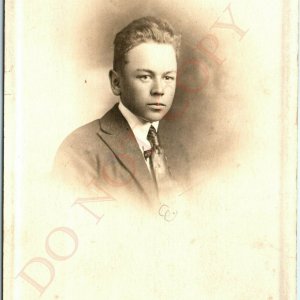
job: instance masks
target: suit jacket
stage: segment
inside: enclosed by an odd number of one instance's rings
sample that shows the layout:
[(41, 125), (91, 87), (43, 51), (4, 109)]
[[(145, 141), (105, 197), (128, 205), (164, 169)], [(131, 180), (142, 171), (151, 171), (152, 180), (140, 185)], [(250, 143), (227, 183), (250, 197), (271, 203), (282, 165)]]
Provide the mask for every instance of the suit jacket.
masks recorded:
[[(156, 188), (153, 180), (145, 162), (144, 158), (133, 133), (128, 123), (119, 110), (117, 104), (113, 108), (106, 113), (102, 118), (94, 121), (79, 128), (68, 136), (59, 148), (55, 158), (54, 169), (55, 176), (66, 183), (79, 185), (87, 189), (91, 187), (96, 188), (108, 194), (116, 200), (125, 198), (134, 199), (140, 202), (151, 203), (156, 201)], [(188, 160), (182, 145), (175, 140), (173, 135), (168, 134), (164, 128), (164, 122), (161, 120), (158, 131), (161, 142), (166, 154), (171, 172), (176, 181), (183, 184), (188, 177)]]

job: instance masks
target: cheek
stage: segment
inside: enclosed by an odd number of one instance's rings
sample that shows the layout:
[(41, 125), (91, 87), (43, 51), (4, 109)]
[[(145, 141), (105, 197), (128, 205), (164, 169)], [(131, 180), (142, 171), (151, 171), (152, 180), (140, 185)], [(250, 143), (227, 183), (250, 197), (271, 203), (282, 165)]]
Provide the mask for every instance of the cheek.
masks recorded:
[(165, 89), (165, 90), (168, 94), (169, 96), (173, 95), (174, 96), (176, 88), (176, 84), (168, 84)]
[(147, 85), (145, 84), (139, 83), (141, 84), (136, 84), (131, 86), (131, 90), (130, 90), (132, 95), (139, 98), (148, 96), (150, 92), (148, 91), (150, 91)]

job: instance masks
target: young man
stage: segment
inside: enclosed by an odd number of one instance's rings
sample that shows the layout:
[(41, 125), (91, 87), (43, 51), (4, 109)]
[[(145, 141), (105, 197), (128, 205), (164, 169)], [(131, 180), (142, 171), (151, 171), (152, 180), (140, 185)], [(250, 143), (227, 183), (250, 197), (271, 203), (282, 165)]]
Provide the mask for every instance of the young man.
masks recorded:
[(55, 171), (60, 178), (73, 184), (79, 184), (88, 188), (92, 186), (97, 188), (117, 199), (128, 198), (152, 204), (160, 200), (177, 186), (177, 182), (186, 177), (187, 163), (182, 146), (176, 142), (176, 132), (166, 134), (163, 129), (162, 119), (170, 109), (173, 101), (176, 85), (177, 65), (180, 43), (180, 38), (168, 22), (152, 17), (144, 17), (131, 23), (116, 35), (114, 43), (114, 57), (113, 68), (109, 73), (111, 87), (113, 94), (120, 97), (120, 101), (99, 120), (94, 121), (74, 131), (63, 143), (58, 151), (55, 162)]

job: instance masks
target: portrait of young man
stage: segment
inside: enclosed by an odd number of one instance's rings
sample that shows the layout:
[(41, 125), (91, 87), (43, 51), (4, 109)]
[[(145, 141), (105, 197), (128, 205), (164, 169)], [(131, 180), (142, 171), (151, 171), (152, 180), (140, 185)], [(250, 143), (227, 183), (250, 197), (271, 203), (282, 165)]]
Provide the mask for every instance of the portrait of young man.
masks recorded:
[(117, 34), (114, 41), (114, 52), (113, 67), (109, 72), (109, 76), (112, 93), (119, 98), (119, 102), (112, 107), (103, 117), (79, 128), (69, 135), (61, 145), (56, 156), (54, 166), (54, 175), (62, 181), (72, 185), (79, 185), (88, 190), (91, 186), (104, 192), (117, 199), (127, 198), (156, 207), (164, 198), (179, 192), (187, 184), (189, 176), (189, 168), (188, 159), (184, 146), (176, 140), (176, 132), (164, 132), (164, 118), (172, 106), (176, 88), (177, 70), (177, 62), (180, 50), (181, 37), (168, 21), (153, 17), (143, 17), (133, 21)]
[(4, 189), (4, 299), (28, 299), (183, 300), (210, 300), (295, 299), (297, 160), (297, 105), (298, 1), (273, 0), (271, 6), (261, 1), (205, 1), (111, 0), (71, 1), (45, 0), (41, 1), (6, 1), (5, 36)]

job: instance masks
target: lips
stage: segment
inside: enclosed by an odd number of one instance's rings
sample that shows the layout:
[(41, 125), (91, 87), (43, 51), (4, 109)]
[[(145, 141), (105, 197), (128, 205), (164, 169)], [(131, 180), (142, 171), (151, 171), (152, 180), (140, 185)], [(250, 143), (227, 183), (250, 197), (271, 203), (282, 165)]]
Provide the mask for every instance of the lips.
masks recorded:
[(151, 107), (161, 108), (166, 107), (166, 105), (162, 103), (148, 103), (147, 105)]

